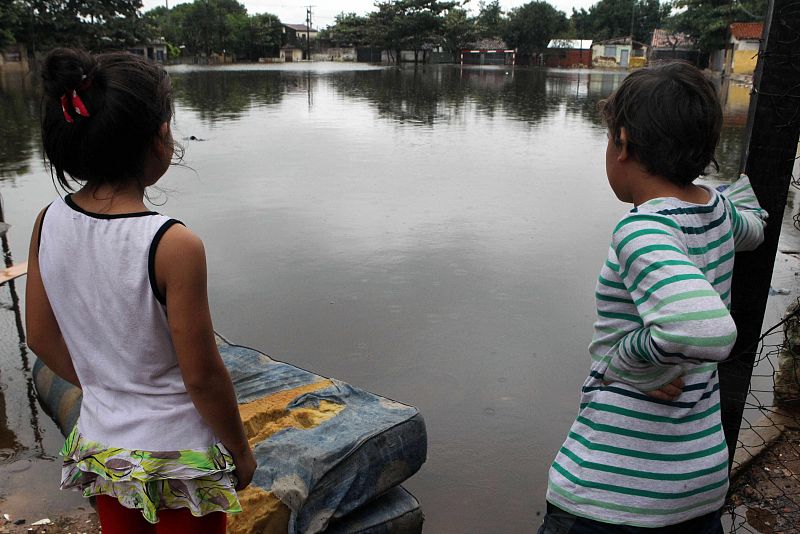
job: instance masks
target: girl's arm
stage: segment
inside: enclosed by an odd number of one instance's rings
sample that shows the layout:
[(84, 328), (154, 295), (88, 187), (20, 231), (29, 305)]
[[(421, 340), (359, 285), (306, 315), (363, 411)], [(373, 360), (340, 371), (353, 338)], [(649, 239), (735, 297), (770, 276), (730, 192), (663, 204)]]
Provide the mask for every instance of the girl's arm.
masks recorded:
[(80, 382), (76, 373), (68, 350), (48, 299), (42, 281), (38, 263), (39, 241), (39, 229), (42, 223), (44, 210), (38, 216), (33, 229), (29, 250), (28, 267), (26, 286), (26, 306), (25, 314), (27, 334), (27, 345), (54, 373), (76, 386), (80, 388)]
[(245, 435), (232, 382), (216, 346), (208, 302), (206, 260), (202, 241), (182, 225), (173, 225), (164, 235), (158, 246), (155, 259), (157, 285), (166, 299), (167, 315), (173, 343), (185, 386), (197, 410), (216, 435), (233, 456), (236, 467), (237, 489), (242, 489), (250, 483), (256, 467), (256, 462)]

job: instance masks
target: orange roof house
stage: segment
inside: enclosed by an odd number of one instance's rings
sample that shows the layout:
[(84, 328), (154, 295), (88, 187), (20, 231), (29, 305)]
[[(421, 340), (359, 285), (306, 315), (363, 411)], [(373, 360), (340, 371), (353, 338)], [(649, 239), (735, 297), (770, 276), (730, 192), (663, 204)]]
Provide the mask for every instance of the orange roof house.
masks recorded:
[(729, 25), (730, 36), (726, 53), (728, 67), (725, 71), (735, 74), (752, 75), (755, 70), (763, 29), (763, 22), (736, 22)]
[(730, 32), (732, 37), (739, 41), (748, 40), (760, 40), (763, 32), (763, 22), (736, 22), (730, 24)]

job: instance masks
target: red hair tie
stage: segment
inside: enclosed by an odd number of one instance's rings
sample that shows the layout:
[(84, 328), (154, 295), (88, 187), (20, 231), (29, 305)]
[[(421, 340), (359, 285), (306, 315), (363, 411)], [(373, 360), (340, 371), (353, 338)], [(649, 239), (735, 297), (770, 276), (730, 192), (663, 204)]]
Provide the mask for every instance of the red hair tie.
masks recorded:
[(66, 93), (60, 97), (60, 102), (65, 120), (70, 123), (75, 123), (69, 111), (71, 107), (79, 116), (88, 117), (91, 115), (90, 114), (78, 93), (78, 91), (86, 91), (91, 85), (91, 80), (84, 76), (84, 80), (79, 87), (71, 92), (71, 95)]

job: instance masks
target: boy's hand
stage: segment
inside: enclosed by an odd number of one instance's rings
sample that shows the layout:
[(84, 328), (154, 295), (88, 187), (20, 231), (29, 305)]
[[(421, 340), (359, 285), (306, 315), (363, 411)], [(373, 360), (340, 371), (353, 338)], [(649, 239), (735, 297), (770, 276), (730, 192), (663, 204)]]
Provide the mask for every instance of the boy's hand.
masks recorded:
[[(683, 392), (684, 383), (681, 377), (677, 377), (671, 382), (657, 389), (648, 391), (642, 391), (647, 395), (660, 400), (668, 401), (672, 401), (678, 398)], [(606, 380), (602, 382), (604, 386), (608, 386), (613, 382)]]
[(644, 393), (656, 399), (667, 401), (672, 401), (678, 398), (682, 394), (684, 385), (682, 377), (678, 377), (668, 384), (663, 386), (658, 389), (649, 391)]

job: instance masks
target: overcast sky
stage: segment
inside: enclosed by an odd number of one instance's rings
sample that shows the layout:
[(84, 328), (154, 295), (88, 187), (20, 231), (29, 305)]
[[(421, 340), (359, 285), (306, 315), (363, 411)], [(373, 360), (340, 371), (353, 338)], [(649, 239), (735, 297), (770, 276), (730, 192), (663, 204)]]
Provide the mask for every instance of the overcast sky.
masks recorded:
[[(374, 0), (237, 0), (247, 8), (249, 14), (255, 14), (267, 12), (277, 15), (283, 23), (293, 23), (300, 24), (305, 23), (306, 13), (306, 6), (312, 5), (312, 28), (323, 28), (333, 23), (336, 15), (342, 12), (355, 12), (361, 16), (374, 10)], [(598, 0), (549, 0), (551, 4), (569, 16), (573, 7), (580, 8), (587, 8)], [(167, 4), (173, 6), (187, 0), (143, 0), (144, 11)], [(504, 12), (526, 3), (531, 0), (499, 0)], [(471, 0), (467, 6), (472, 10), (477, 12), (479, 0)]]

